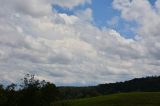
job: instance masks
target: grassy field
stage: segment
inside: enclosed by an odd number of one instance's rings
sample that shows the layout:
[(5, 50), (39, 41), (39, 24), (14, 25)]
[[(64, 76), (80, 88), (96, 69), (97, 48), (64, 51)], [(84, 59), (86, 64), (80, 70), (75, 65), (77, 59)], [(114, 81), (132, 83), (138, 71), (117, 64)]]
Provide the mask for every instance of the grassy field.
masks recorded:
[[(105, 96), (101, 96), (90, 98), (74, 100), (72, 100), (61, 102), (63, 104), (61, 105), (60, 106), (160, 106), (160, 92), (153, 92), (155, 93), (147, 92), (138, 92), (136, 93), (122, 93), (110, 95)], [(58, 103), (57, 106), (58, 106), (60, 105)]]

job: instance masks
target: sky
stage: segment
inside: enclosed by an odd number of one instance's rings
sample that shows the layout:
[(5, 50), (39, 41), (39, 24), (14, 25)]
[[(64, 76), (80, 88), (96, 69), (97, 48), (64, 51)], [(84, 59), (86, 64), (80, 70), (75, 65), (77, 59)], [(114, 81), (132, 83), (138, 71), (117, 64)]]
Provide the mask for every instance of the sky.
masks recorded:
[(102, 83), (106, 83), (122, 81), (142, 77), (156, 75), (160, 75), (160, 4), (160, 0), (26, 0), (0, 0), (0, 83), (10, 83), (19, 81), (26, 74), (34, 74), (39, 79), (53, 82), (58, 86), (81, 86), (96, 85)]

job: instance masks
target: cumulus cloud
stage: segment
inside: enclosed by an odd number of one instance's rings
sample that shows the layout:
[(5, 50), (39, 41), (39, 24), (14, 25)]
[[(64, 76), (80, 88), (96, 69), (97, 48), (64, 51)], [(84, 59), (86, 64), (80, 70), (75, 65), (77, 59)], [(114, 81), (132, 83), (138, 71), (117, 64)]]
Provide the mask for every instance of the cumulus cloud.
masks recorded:
[(79, 17), (81, 20), (86, 21), (90, 21), (88, 22), (93, 21), (92, 12), (93, 11), (89, 8), (87, 8), (87, 9), (82, 11), (82, 10), (77, 12), (76, 14), (78, 18)]
[(122, 14), (121, 16), (125, 19), (131, 21), (135, 21), (139, 26), (136, 30), (136, 31), (140, 37), (141, 36), (143, 39), (142, 38), (143, 43), (142, 45), (147, 48), (147, 49), (149, 53), (148, 55), (150, 55), (158, 59), (159, 59), (159, 55), (157, 54), (159, 51), (158, 47), (156, 46), (160, 39), (160, 35), (159, 37), (160, 31), (159, 33), (160, 25), (160, 16), (158, 7), (159, 0), (156, 1), (154, 6), (151, 5), (148, 0), (143, 0), (139, 1), (135, 0), (132, 1), (126, 0), (126, 2), (124, 2), (121, 0), (115, 0), (113, 4), (115, 8), (116, 9), (120, 10)]
[(67, 8), (72, 9), (76, 6), (80, 5), (81, 4), (82, 5), (86, 3), (89, 3), (90, 5), (91, 1), (92, 0), (66, 0), (68, 1), (64, 0), (53, 0), (52, 3), (60, 6), (63, 7)]
[(107, 24), (110, 26), (116, 26), (117, 25), (119, 21), (119, 17), (117, 16), (113, 17), (111, 20), (107, 20)]
[[(111, 82), (123, 80), (135, 77), (139, 77), (147, 75), (152, 75), (159, 74), (160, 64), (160, 54), (159, 56), (160, 48), (159, 25), (160, 21), (159, 14), (159, 0), (155, 4), (155, 8), (146, 0), (137, 1), (135, 0), (129, 1), (131, 0), (115, 0), (113, 3), (114, 8), (121, 12), (121, 17), (128, 21), (134, 21), (140, 26), (136, 29), (136, 33), (143, 38), (138, 40), (124, 38), (115, 30), (107, 28), (100, 29), (93, 25), (92, 24), (93, 19), (92, 14), (93, 11), (89, 8), (84, 11), (76, 11), (75, 15), (68, 15), (64, 13), (58, 13), (52, 10), (52, 5), (55, 4), (67, 8), (72, 9), (76, 6), (86, 3), (91, 3), (90, 0), (45, 0), (28, 0), (27, 3), (23, 0), (0, 0), (0, 76), (0, 80), (11, 82), (20, 79), (24, 74), (28, 73), (35, 74), (37, 78), (51, 81), (59, 85), (89, 85), (107, 82)], [(144, 7), (148, 11), (146, 15), (144, 11)]]

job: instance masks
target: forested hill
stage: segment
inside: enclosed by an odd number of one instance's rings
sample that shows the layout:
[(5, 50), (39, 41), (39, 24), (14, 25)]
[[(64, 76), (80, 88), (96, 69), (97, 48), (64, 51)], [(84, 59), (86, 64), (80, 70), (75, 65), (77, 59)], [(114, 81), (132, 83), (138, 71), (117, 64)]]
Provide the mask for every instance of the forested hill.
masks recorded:
[(97, 86), (96, 85), (96, 90), (101, 93), (103, 94), (107, 94), (121, 92), (131, 92), (136, 91), (151, 92), (155, 92), (160, 91), (160, 76), (153, 76), (153, 77), (137, 78), (127, 81), (123, 82), (112, 83), (106, 84), (101, 84)]
[(153, 92), (160, 92), (160, 76), (151, 76), (153, 77), (137, 78), (133, 79), (128, 81), (112, 83), (101, 84), (96, 86), (88, 87), (59, 87), (60, 92), (62, 100), (63, 99), (70, 99), (90, 97), (95, 96), (107, 94), (110, 94), (122, 92)]

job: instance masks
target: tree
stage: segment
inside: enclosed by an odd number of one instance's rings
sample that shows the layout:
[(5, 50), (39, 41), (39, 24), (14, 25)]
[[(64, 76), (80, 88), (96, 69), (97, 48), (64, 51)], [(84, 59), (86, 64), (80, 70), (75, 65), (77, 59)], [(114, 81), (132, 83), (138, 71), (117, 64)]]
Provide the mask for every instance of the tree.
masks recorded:
[(20, 93), (21, 97), (20, 98), (20, 102), (19, 100), (20, 105), (19, 106), (46, 106), (50, 106), (51, 102), (53, 102), (57, 99), (58, 95), (58, 90), (54, 84), (49, 82), (44, 81), (46, 80), (40, 81), (36, 79), (35, 79), (34, 75), (31, 75), (27, 74), (22, 81)]

